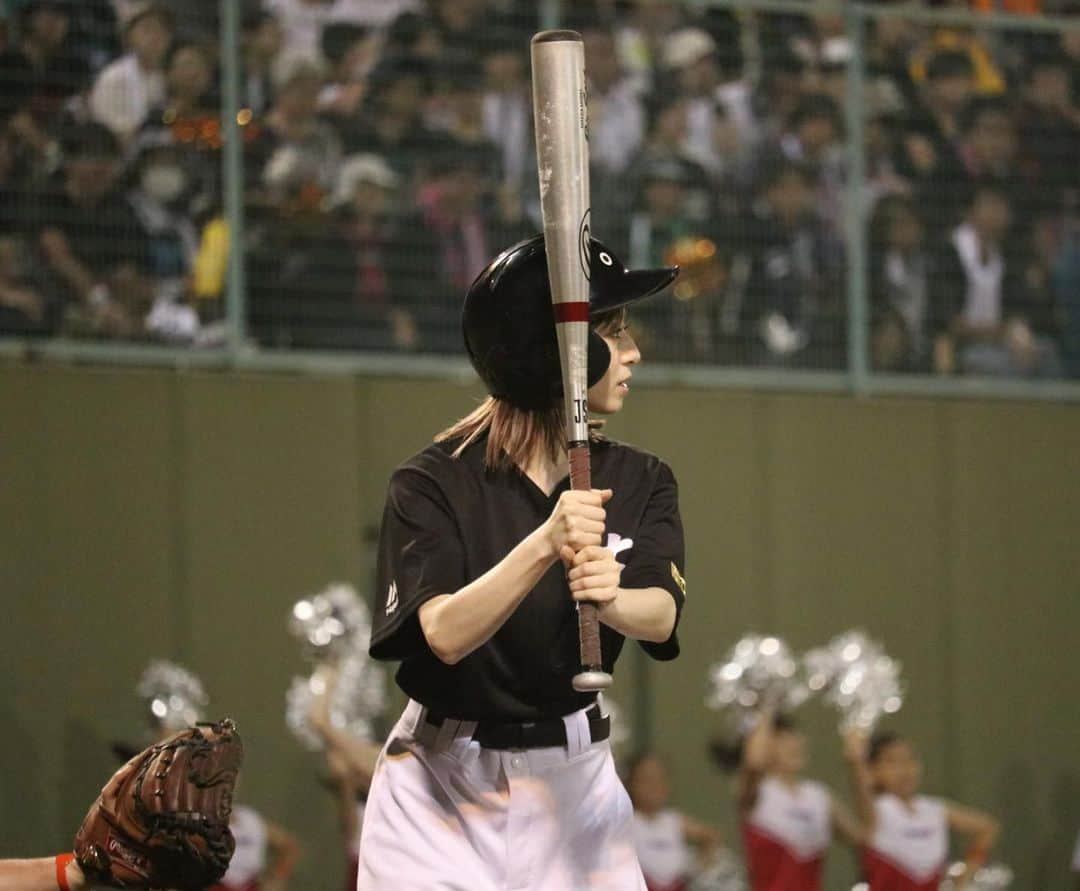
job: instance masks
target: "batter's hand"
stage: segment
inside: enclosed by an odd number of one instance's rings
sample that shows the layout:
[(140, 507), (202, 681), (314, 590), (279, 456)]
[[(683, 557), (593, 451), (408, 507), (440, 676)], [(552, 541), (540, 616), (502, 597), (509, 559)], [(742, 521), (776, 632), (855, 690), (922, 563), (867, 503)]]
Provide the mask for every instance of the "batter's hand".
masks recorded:
[(614, 600), (617, 595), (623, 565), (617, 561), (612, 551), (598, 545), (590, 545), (574, 553), (566, 546), (560, 555), (568, 567), (567, 576), (571, 592), (575, 600), (591, 602), (601, 605)]
[(568, 490), (560, 496), (554, 510), (545, 524), (545, 536), (553, 554), (561, 557), (566, 547), (575, 553), (587, 547), (601, 545), (605, 526), (606, 513), (603, 506), (613, 495), (611, 489), (593, 490)]

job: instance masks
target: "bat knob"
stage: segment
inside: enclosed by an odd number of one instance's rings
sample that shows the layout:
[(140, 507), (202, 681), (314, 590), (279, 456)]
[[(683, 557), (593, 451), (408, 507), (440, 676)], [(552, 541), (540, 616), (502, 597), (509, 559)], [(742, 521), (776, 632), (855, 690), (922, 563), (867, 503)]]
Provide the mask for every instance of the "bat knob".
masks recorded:
[(613, 680), (612, 675), (599, 669), (593, 668), (586, 668), (572, 678), (572, 687), (579, 692), (592, 692), (606, 689), (612, 685)]

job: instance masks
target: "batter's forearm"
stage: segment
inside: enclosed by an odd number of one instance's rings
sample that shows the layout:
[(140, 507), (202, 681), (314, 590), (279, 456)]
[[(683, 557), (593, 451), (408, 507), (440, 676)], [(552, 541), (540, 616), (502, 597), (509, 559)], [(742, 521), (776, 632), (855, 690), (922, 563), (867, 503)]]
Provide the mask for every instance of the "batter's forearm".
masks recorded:
[(603, 623), (630, 638), (657, 643), (667, 641), (674, 629), (677, 614), (676, 605), (670, 593), (658, 587), (639, 589), (619, 588), (615, 599), (603, 605), (600, 610), (600, 618)]
[(507, 620), (520, 603), (557, 560), (542, 527), (522, 541), (501, 561), (479, 578), (452, 594), (436, 597), (421, 606), (418, 613), (421, 627), (428, 644), (437, 657), (446, 664), (455, 664), (489, 640)]

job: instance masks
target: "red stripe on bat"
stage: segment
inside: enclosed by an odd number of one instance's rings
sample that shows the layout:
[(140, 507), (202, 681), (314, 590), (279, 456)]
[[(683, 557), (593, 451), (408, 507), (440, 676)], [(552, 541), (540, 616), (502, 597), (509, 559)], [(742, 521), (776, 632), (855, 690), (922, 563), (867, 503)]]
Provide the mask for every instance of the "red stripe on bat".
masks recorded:
[(589, 305), (588, 301), (579, 301), (575, 302), (564, 302), (554, 304), (555, 321), (560, 323), (565, 322), (587, 322), (589, 317)]

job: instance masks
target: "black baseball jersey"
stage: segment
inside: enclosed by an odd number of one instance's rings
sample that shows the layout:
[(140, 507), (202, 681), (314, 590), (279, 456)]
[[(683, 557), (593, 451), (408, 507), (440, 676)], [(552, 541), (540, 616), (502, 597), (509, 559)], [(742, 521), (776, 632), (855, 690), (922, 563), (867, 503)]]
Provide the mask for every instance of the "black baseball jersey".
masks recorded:
[[(486, 438), (480, 438), (455, 459), (453, 441), (434, 444), (398, 468), (392, 476), (382, 523), (370, 653), (374, 658), (401, 661), (396, 680), (406, 694), (436, 712), (464, 720), (533, 721), (567, 714), (592, 702), (593, 694), (574, 692), (570, 680), (580, 669), (577, 614), (561, 562), (557, 560), (490, 640), (453, 666), (441, 662), (427, 646), (416, 612), (422, 604), (437, 595), (452, 594), (490, 569), (549, 517), (560, 494), (570, 486), (567, 478), (548, 496), (517, 468), (492, 471), (483, 466)], [(676, 482), (670, 468), (654, 455), (614, 441), (602, 440), (592, 443), (592, 484), (596, 489), (611, 488), (614, 494), (606, 506), (606, 544), (625, 566), (620, 583), (623, 588), (659, 587), (671, 593), (680, 615), (685, 598), (684, 545)], [(624, 642), (623, 634), (600, 624), (604, 669), (611, 672)], [(642, 642), (645, 651), (658, 660), (674, 659), (680, 652), (675, 630), (664, 644)]]

